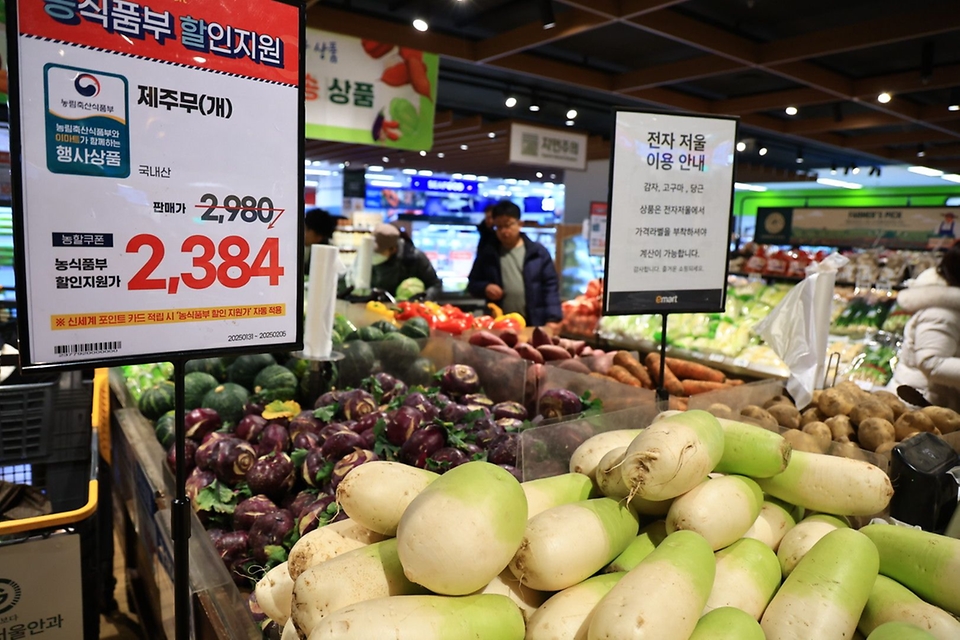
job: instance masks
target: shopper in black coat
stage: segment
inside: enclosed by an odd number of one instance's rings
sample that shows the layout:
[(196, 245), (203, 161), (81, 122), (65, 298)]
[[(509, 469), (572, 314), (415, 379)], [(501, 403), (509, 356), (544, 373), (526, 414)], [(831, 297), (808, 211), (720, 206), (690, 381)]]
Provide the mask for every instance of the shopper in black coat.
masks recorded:
[[(558, 275), (553, 261), (547, 249), (541, 244), (532, 240), (520, 231), (520, 207), (509, 201), (502, 201), (495, 206), (493, 213), (495, 227), (499, 243), (482, 243), (468, 279), (468, 290), (471, 294), (497, 304), (503, 304), (505, 312), (518, 311), (523, 314), (529, 326), (540, 326), (562, 321)], [(504, 267), (520, 277), (504, 276)], [(518, 254), (524, 255), (521, 261), (514, 260)], [(502, 303), (507, 300), (512, 300), (510, 307)]]

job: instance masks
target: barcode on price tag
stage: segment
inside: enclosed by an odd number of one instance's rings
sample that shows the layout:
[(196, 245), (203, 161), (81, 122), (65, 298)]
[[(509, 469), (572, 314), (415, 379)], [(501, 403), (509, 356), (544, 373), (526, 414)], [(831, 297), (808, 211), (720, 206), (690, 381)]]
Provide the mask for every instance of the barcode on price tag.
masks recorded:
[(105, 342), (84, 343), (68, 345), (58, 345), (54, 347), (55, 354), (62, 357), (86, 354), (109, 353), (113, 353), (119, 351), (122, 346), (122, 341), (109, 341)]

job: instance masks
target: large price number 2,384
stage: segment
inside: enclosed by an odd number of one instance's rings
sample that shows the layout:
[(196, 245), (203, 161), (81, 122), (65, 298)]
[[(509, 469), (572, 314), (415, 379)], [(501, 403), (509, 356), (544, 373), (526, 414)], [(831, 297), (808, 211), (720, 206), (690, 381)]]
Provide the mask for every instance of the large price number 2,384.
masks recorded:
[[(145, 248), (151, 251), (145, 264), (128, 282), (128, 290), (166, 290), (171, 294), (175, 294), (180, 282), (192, 289), (205, 289), (217, 282), (228, 288), (235, 289), (245, 287), (252, 277), (267, 277), (270, 286), (277, 286), (285, 269), (279, 265), (279, 239), (275, 237), (266, 238), (252, 262), (248, 262), (251, 251), (247, 240), (240, 236), (227, 236), (217, 244), (207, 236), (193, 235), (186, 238), (180, 248), (181, 253), (192, 254), (193, 272), (185, 272), (165, 278), (152, 277), (154, 272), (162, 263), (165, 253), (163, 241), (153, 234), (139, 234), (132, 237), (126, 245), (126, 253), (136, 253)], [(217, 256), (220, 261), (218, 265), (212, 262)]]

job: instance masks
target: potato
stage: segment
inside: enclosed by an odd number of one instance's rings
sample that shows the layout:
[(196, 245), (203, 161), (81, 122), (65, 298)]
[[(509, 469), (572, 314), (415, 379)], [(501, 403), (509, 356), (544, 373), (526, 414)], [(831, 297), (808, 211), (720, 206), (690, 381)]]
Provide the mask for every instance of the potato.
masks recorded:
[(801, 420), (801, 414), (792, 404), (778, 403), (766, 409), (777, 421), (780, 426), (791, 429), (799, 429)]
[(894, 424), (896, 440), (901, 441), (913, 434), (924, 431), (929, 432), (933, 432), (936, 428), (935, 424), (930, 416), (922, 411), (908, 411), (899, 417)]
[(818, 402), (818, 407), (821, 413), (829, 417), (833, 417), (839, 415), (848, 415), (853, 409), (855, 405), (849, 396), (844, 392), (836, 388), (832, 388), (824, 391), (821, 395)]
[(787, 440), (795, 450), (803, 451), (813, 453), (824, 453), (825, 451), (820, 445), (820, 441), (811, 434), (795, 429), (785, 431), (782, 435)]
[(930, 418), (937, 429), (944, 434), (948, 434), (960, 430), (960, 414), (950, 409), (942, 407), (925, 407), (919, 411)]
[(867, 457), (861, 449), (855, 443), (847, 441), (847, 442), (836, 443), (831, 447), (830, 454), (863, 461), (867, 461)]
[(884, 390), (879, 390), (872, 394), (873, 398), (878, 399), (892, 409), (894, 414), (894, 419), (898, 418), (908, 410), (906, 405), (899, 397), (892, 393)]
[(778, 420), (768, 411), (756, 405), (748, 405), (742, 409), (740, 413), (741, 417), (750, 419), (754, 423), (769, 429), (775, 429), (779, 424)]
[(844, 381), (835, 386), (836, 388), (845, 393), (856, 403), (863, 401), (870, 398), (870, 394), (855, 383), (851, 381)]
[(776, 397), (772, 398), (763, 404), (763, 409), (768, 409), (775, 404), (786, 403), (792, 406), (792, 403), (789, 398), (781, 395)]
[(858, 427), (864, 421), (870, 418), (880, 418), (891, 423), (895, 420), (893, 410), (887, 405), (881, 401), (872, 399), (868, 399), (857, 404), (849, 414), (852, 423)]
[(895, 442), (895, 429), (892, 423), (888, 420), (877, 417), (871, 417), (863, 420), (860, 424), (858, 430), (858, 439), (862, 448), (870, 451), (874, 451), (884, 443)]
[(810, 422), (802, 427), (802, 432), (806, 433), (814, 437), (817, 441), (820, 447), (821, 451), (826, 451), (829, 447), (833, 438), (831, 430), (829, 426), (822, 422)]
[(718, 418), (733, 420), (737, 419), (738, 417), (728, 405), (720, 403), (713, 403), (705, 410)]
[(822, 388), (812, 391), (812, 397), (810, 403), (802, 409), (804, 411), (811, 408), (818, 406), (819, 399), (823, 392)]
[(823, 421), (831, 430), (833, 440), (837, 441), (841, 441), (845, 438), (847, 442), (855, 438), (855, 432), (848, 416), (844, 415), (833, 416)]
[(801, 427), (812, 422), (823, 422), (828, 418), (822, 414), (816, 406), (810, 406), (801, 413), (800, 423)]
[(886, 456), (888, 459), (892, 457), (892, 449), (898, 444), (895, 442), (884, 442), (875, 450), (875, 454)]

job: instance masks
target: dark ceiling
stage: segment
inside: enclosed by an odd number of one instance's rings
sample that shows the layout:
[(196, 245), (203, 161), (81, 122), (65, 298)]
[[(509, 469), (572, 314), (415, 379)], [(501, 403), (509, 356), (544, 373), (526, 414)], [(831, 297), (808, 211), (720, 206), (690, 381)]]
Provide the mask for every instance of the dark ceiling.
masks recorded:
[[(793, 174), (806, 167), (919, 163), (951, 173), (960, 172), (960, 112), (947, 109), (960, 101), (960, 1), (842, 0), (369, 0), (308, 0), (308, 26), (355, 36), (385, 40), (442, 54), (435, 149), (429, 158), (399, 153), (396, 160), (416, 167), (443, 169), (463, 143), (472, 145), (456, 163), (457, 170), (504, 175), (506, 162), (505, 135), (489, 140), (489, 131), (506, 134), (510, 119), (563, 127), (568, 107), (578, 109), (575, 129), (591, 133), (590, 157), (606, 157), (613, 109), (649, 107), (740, 116), (742, 137), (750, 144), (739, 160), (748, 181)], [(309, 141), (307, 156), (378, 162), (383, 150)], [(552, 5), (557, 26), (544, 30), (543, 5)], [(419, 33), (410, 25), (417, 16), (430, 24), (429, 32)], [(527, 110), (534, 92), (543, 107), (537, 114)], [(520, 99), (512, 110), (503, 105), (508, 92)], [(886, 105), (876, 100), (883, 90), (894, 96)], [(799, 113), (790, 117), (783, 109), (795, 105)], [(509, 174), (522, 177), (525, 170), (510, 169)], [(764, 157), (756, 153), (762, 145), (770, 150)], [(432, 156), (450, 150), (440, 162)]]

